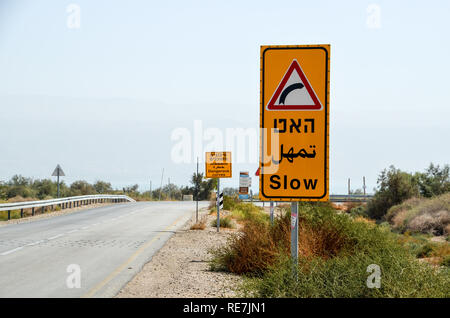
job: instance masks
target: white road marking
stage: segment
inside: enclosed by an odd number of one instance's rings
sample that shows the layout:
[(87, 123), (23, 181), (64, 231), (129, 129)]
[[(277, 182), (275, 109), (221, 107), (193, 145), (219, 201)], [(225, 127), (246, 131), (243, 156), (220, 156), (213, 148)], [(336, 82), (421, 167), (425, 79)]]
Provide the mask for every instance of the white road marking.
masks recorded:
[(27, 246), (33, 246), (41, 243), (45, 241), (44, 240), (40, 240), (38, 241), (24, 245)]
[(76, 229), (66, 232), (66, 234), (69, 234), (79, 231), (79, 229)]
[(59, 234), (57, 235), (56, 235), (52, 237), (48, 238), (48, 240), (52, 240), (60, 237), (64, 235), (65, 234)]
[(14, 249), (1, 253), (0, 255), (2, 255), (2, 256), (10, 254), (22, 249), (23, 249), (23, 246), (19, 247), (18, 247)]

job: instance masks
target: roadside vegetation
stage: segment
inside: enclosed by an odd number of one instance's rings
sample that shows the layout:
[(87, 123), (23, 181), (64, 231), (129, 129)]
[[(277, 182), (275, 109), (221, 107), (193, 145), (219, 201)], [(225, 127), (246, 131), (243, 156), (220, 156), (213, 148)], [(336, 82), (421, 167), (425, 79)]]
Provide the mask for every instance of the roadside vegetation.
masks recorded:
[[(330, 205), (321, 203), (315, 204), (301, 204), (299, 216), (299, 261), (297, 282), (293, 277), (293, 269), (290, 257), (290, 212), (288, 206), (284, 207), (281, 216), (276, 218), (272, 226), (264, 213), (257, 207), (240, 219), (244, 224), (238, 234), (231, 237), (226, 245), (211, 251), (213, 257), (210, 263), (211, 271), (226, 271), (246, 276), (247, 280), (241, 290), (242, 296), (269, 297), (447, 297), (450, 284), (450, 272), (447, 266), (434, 267), (427, 263), (419, 262), (416, 257), (386, 225), (378, 225), (363, 218), (353, 218), (346, 214), (336, 212)], [(368, 288), (366, 282), (368, 275), (367, 268), (371, 263), (380, 266), (382, 275), (381, 288)], [(245, 204), (237, 204), (234, 209), (241, 210), (248, 209)]]
[[(194, 195), (194, 200), (198, 197), (199, 200), (209, 200), (211, 191), (213, 190), (216, 184), (216, 179), (203, 180), (203, 174), (194, 174), (190, 180), (191, 186), (183, 186), (179, 187), (174, 184), (166, 184), (161, 188), (157, 188), (150, 191), (140, 192), (138, 184), (124, 187), (121, 189), (114, 189), (109, 182), (99, 180), (92, 184), (86, 181), (80, 180), (76, 181), (69, 185), (62, 181), (60, 183), (60, 196), (64, 197), (99, 194), (125, 194), (137, 200), (182, 200), (182, 195)], [(47, 179), (37, 179), (27, 178), (20, 175), (16, 175), (7, 181), (0, 181), (0, 202), (14, 202), (38, 200), (57, 198), (57, 184), (55, 180)]]
[[(60, 182), (60, 197), (66, 197), (86, 195), (105, 194), (114, 194), (127, 195), (138, 201), (163, 200), (182, 200), (184, 195), (192, 195), (194, 200), (198, 197), (198, 200), (209, 200), (211, 192), (217, 183), (215, 179), (204, 180), (203, 174), (199, 174), (193, 174), (190, 181), (191, 185), (178, 187), (176, 184), (166, 184), (161, 188), (157, 188), (151, 191), (140, 192), (138, 184), (124, 187), (121, 189), (113, 189), (111, 183), (99, 180), (92, 184), (88, 182), (81, 180), (76, 181), (68, 185), (63, 181)], [(37, 179), (27, 178), (20, 175), (16, 175), (7, 181), (0, 181), (0, 203), (7, 203), (43, 200), (52, 199), (57, 197), (57, 184), (55, 180), (47, 179)], [(20, 218), (20, 211), (14, 209), (11, 213), (11, 219)], [(0, 221), (7, 220), (7, 211), (0, 212)], [(31, 208), (24, 210), (25, 216), (31, 215)], [(38, 208), (41, 214), (42, 209)], [(55, 207), (56, 211), (60, 208)]]
[[(236, 235), (231, 236), (227, 244), (211, 251), (210, 269), (214, 271), (225, 271), (245, 276), (246, 280), (240, 291), (243, 297), (450, 297), (450, 255), (449, 228), (450, 194), (448, 166), (442, 167), (431, 165), (424, 173), (410, 174), (391, 167), (380, 174), (378, 185), (374, 198), (368, 204), (352, 203), (340, 207), (326, 203), (300, 203), (299, 214), (299, 245), (298, 280), (293, 277), (294, 268), (290, 255), (290, 205), (284, 205), (272, 225), (267, 214), (260, 208), (248, 203), (239, 202), (236, 197), (224, 197), (224, 208), (229, 211), (227, 215), (240, 224)], [(381, 288), (369, 288), (366, 283), (371, 272), (367, 268), (374, 263), (381, 269)]]
[(401, 233), (405, 233), (407, 231), (411, 233), (420, 233), (438, 236), (445, 235), (450, 235), (450, 192), (431, 198), (411, 198), (398, 205), (391, 207), (384, 218), (391, 224), (393, 229)]

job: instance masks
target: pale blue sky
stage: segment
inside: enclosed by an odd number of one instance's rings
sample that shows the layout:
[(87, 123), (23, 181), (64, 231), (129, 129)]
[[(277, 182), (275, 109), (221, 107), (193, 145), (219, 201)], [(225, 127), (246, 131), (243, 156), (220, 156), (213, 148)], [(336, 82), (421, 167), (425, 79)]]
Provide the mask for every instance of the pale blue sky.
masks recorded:
[[(59, 162), (67, 174), (66, 181), (104, 179), (117, 187), (137, 183), (145, 190), (152, 179), (154, 187), (159, 185), (161, 169), (165, 168), (165, 184), (168, 178), (179, 184), (185, 184), (196, 164), (175, 164), (170, 161), (171, 131), (178, 127), (192, 128), (194, 119), (202, 119), (204, 127), (259, 127), (259, 45), (330, 43), (331, 47), (331, 77), (330, 184), (332, 193), (346, 193), (348, 176), (354, 188), (361, 187), (362, 176), (366, 176), (369, 191), (375, 186), (378, 173), (391, 164), (408, 171), (422, 170), (431, 162), (444, 165), (450, 158), (449, 91), (447, 82), (450, 69), (449, 57), (450, 1), (133, 1), (46, 1), (0, 0), (0, 104), (1, 126), (0, 180), (5, 180), (17, 173), (36, 178), (48, 177)], [(81, 28), (68, 29), (66, 8), (72, 2), (81, 7)], [(373, 3), (380, 6), (381, 28), (372, 29), (367, 26), (367, 6)], [(256, 164), (234, 165), (235, 178), (222, 182), (227, 186), (237, 186), (239, 170), (254, 172)]]

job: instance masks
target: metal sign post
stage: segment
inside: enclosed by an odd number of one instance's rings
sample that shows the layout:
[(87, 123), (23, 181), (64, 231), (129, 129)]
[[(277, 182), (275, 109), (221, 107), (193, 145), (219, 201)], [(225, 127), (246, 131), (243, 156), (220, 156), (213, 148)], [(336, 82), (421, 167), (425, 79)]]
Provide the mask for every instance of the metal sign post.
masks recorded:
[(53, 173), (52, 172), (52, 176), (57, 176), (57, 198), (61, 197), (60, 196), (60, 176), (65, 176), (64, 172), (59, 164), (58, 163)]
[(294, 274), (297, 278), (298, 248), (298, 201), (329, 201), (329, 123), (330, 45), (301, 45), (261, 46), (260, 90), (260, 167), (258, 171), (260, 178), (259, 198), (263, 201), (279, 201), (286, 200), (291, 201), (291, 257), (295, 266)]
[(272, 226), (274, 222), (274, 202), (272, 201), (270, 201), (270, 219)]
[(232, 178), (231, 152), (206, 152), (205, 169), (205, 178), (217, 178), (217, 194), (216, 198), (217, 212), (217, 232), (219, 232), (220, 224), (221, 193), (220, 192), (220, 178)]
[(293, 270), (293, 274), (296, 280), (298, 278), (297, 274), (298, 254), (298, 202), (292, 202), (291, 205), (291, 255), (293, 262), (294, 266)]

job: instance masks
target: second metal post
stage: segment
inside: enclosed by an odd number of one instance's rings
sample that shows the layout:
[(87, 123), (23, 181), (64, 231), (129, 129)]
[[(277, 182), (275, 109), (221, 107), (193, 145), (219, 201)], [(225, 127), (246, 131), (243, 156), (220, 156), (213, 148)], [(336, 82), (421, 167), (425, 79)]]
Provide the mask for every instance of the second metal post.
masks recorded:
[(216, 196), (217, 214), (217, 232), (219, 232), (220, 224), (220, 199), (219, 201), (220, 193), (220, 178), (218, 178), (217, 181), (217, 192)]
[(293, 270), (294, 277), (297, 279), (298, 256), (298, 202), (292, 202), (291, 205), (291, 255), (294, 267)]

